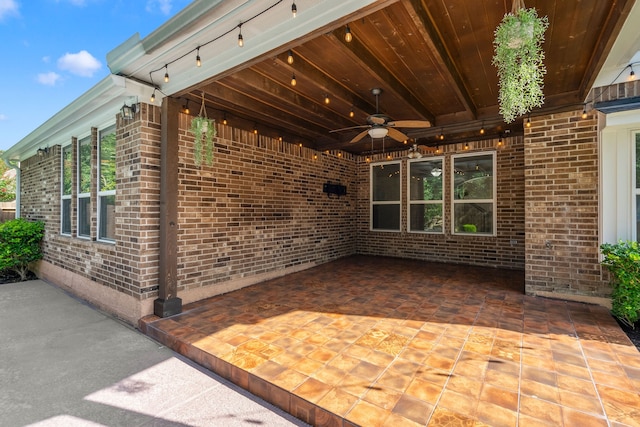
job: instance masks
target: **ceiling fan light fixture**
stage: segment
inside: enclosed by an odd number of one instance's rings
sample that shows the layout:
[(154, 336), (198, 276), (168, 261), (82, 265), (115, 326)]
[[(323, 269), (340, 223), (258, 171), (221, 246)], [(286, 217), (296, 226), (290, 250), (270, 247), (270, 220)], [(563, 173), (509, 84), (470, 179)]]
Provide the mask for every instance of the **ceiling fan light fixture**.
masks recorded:
[(373, 127), (370, 129), (368, 131), (369, 136), (374, 139), (378, 138), (382, 138), (386, 136), (388, 133), (388, 129), (384, 127), (380, 127), (376, 126), (377, 127)]

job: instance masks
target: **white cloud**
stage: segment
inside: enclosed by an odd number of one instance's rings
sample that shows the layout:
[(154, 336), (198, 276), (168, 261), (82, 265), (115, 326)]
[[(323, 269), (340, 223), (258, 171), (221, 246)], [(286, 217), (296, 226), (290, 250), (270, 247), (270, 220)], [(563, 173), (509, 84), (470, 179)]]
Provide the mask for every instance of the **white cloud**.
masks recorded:
[(42, 59), (43, 62), (48, 64), (49, 63), (51, 62), (51, 57), (47, 56), (44, 56)]
[(42, 73), (38, 74), (37, 79), (38, 83), (49, 86), (55, 86), (57, 82), (61, 79), (60, 75), (54, 72), (49, 72), (47, 73)]
[(0, 0), (0, 21), (7, 16), (12, 15), (18, 15), (18, 11), (19, 7), (18, 3), (14, 0)]
[(7, 116), (4, 114), (0, 113), (0, 121), (3, 121), (8, 120), (8, 116)]
[(172, 4), (172, 0), (147, 0), (146, 10), (149, 12), (154, 12), (158, 8), (162, 14), (167, 15), (171, 14)]
[(57, 64), (60, 69), (71, 72), (73, 74), (85, 77), (92, 77), (94, 73), (102, 67), (102, 64), (86, 50), (83, 50), (77, 53), (66, 53), (65, 55), (58, 59)]

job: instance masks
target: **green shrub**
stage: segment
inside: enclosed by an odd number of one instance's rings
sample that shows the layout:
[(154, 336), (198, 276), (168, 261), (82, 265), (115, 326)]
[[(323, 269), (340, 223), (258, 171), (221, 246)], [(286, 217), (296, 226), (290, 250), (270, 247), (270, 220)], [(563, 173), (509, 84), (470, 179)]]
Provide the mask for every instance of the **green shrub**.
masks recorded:
[(477, 228), (475, 224), (463, 224), (463, 230), (464, 232), (473, 233), (477, 232)]
[(612, 286), (613, 286), (612, 299), (612, 314), (620, 320), (633, 328), (634, 324), (638, 321), (640, 310), (640, 250), (637, 241), (621, 241), (616, 244), (602, 244), (600, 248), (604, 256), (602, 264), (606, 266), (613, 275)]
[(0, 224), (0, 270), (10, 270), (15, 272), (20, 275), (21, 280), (25, 280), (29, 271), (28, 263), (38, 260), (42, 258), (41, 242), (44, 236), (44, 223), (40, 221), (32, 222), (22, 218), (18, 218)]

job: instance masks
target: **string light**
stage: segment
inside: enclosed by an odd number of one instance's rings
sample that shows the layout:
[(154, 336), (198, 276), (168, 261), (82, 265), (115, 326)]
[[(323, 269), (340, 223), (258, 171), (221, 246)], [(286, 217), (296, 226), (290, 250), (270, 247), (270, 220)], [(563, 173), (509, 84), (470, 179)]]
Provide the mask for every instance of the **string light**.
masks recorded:
[(484, 123), (483, 123), (481, 128), (480, 130), (480, 134), (482, 135), (486, 134), (485, 133)]
[(348, 43), (350, 43), (351, 42), (353, 37), (349, 26), (347, 23), (345, 30), (344, 40)]
[(468, 143), (465, 143), (464, 150), (468, 150), (469, 148), (469, 147)]
[(324, 102), (327, 106), (330, 102), (330, 99), (328, 94), (325, 94), (324, 101)]
[(586, 109), (586, 104), (584, 104), (583, 109), (581, 116), (582, 119), (586, 119), (588, 117)]
[(155, 101), (155, 96), (156, 90), (155, 88), (152, 94), (150, 99), (151, 103), (154, 103)]
[(227, 125), (228, 124), (226, 114), (226, 112), (224, 112), (223, 115), (223, 119), (222, 121), (223, 125)]
[(293, 73), (292, 76), (291, 82), (291, 86), (296, 86), (297, 82), (296, 80), (295, 73)]
[(167, 63), (165, 66), (165, 69), (164, 82), (167, 83), (169, 82), (168, 65)]
[(253, 131), (254, 134), (258, 134), (257, 124), (254, 124)]
[(631, 69), (628, 79), (630, 81), (636, 80), (635, 79), (635, 73), (633, 69), (633, 65), (631, 64), (629, 65)]
[(529, 113), (525, 126), (528, 128), (532, 127), (531, 126), (531, 120), (530, 115)]
[(500, 134), (498, 141), (497, 146), (500, 147), (503, 145), (503, 141), (502, 134)]
[(354, 113), (353, 106), (350, 110), (349, 115), (350, 118), (353, 118), (355, 115), (355, 111)]
[(238, 41), (238, 45), (239, 47), (243, 47), (244, 46), (244, 42), (242, 34), (242, 23), (238, 25), (239, 30)]
[(295, 2), (295, 1), (292, 3), (291, 10), (293, 18), (295, 18), (297, 15), (297, 8)]
[(289, 50), (288, 53), (287, 62), (290, 66), (291, 65), (294, 63), (294, 58), (292, 50)]
[(200, 47), (198, 47), (197, 50), (196, 61), (196, 65), (197, 67), (201, 67), (202, 63), (201, 62), (201, 58), (199, 54), (199, 51)]
[(441, 132), (439, 136), (440, 141), (441, 140), (444, 140), (444, 135), (441, 129)]
[(185, 105), (183, 107), (183, 111), (185, 114), (189, 114), (190, 112), (189, 108), (188, 107), (189, 101), (187, 98)]

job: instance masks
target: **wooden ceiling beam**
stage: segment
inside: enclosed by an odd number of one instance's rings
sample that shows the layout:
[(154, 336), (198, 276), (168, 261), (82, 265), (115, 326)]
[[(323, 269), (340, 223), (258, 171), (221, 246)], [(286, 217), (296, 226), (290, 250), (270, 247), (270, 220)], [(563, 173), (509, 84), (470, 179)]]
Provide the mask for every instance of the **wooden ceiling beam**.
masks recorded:
[(450, 81), (450, 86), (454, 89), (456, 97), (460, 100), (466, 110), (470, 112), (473, 117), (477, 119), (478, 113), (476, 107), (462, 77), (438, 30), (431, 16), (424, 6), (422, 0), (403, 0), (402, 3), (405, 7), (414, 21), (424, 40), (430, 48), (433, 53), (439, 57), (440, 61), (444, 65)]
[(332, 32), (332, 40), (347, 50), (353, 57), (353, 61), (358, 61), (373, 74), (388, 85), (387, 89), (393, 92), (399, 97), (405, 100), (414, 109), (426, 119), (433, 123), (435, 122), (435, 118), (432, 112), (426, 108), (422, 102), (414, 96), (412, 92), (381, 63), (355, 36), (350, 43), (343, 40), (343, 32), (339, 29)]
[(214, 98), (214, 102), (221, 106), (225, 111), (229, 111), (246, 119), (255, 121), (274, 128), (279, 128), (310, 140), (325, 139), (328, 137), (326, 129), (304, 119), (298, 116), (294, 116), (288, 112), (275, 109), (269, 105), (265, 105), (262, 101), (248, 96), (233, 89), (222, 81), (218, 81), (203, 88), (207, 95)]

